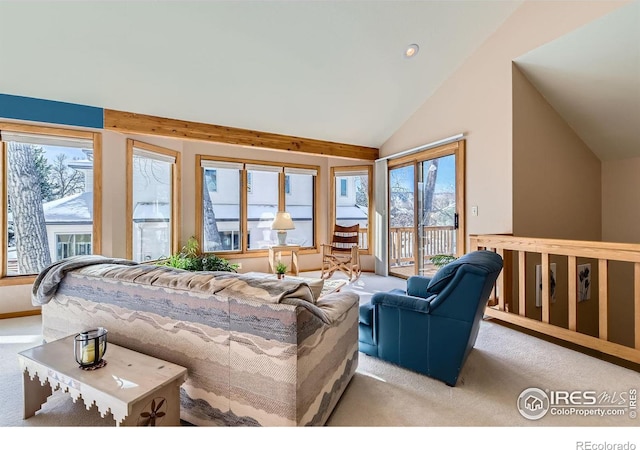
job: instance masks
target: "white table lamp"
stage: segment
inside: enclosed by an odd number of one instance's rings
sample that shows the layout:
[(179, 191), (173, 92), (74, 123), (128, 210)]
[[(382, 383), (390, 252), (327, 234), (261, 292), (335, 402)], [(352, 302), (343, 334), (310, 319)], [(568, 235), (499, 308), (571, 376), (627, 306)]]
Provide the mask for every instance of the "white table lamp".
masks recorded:
[(271, 226), (271, 230), (277, 230), (278, 244), (282, 246), (286, 245), (287, 230), (295, 229), (293, 221), (291, 217), (290, 213), (282, 211), (278, 211), (275, 218)]

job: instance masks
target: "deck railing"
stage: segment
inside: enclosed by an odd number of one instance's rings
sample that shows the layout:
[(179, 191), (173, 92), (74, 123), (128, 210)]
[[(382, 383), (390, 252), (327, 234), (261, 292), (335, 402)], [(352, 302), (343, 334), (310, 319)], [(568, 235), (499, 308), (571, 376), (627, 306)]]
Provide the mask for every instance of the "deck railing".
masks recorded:
[(410, 227), (394, 227), (390, 229), (390, 238), (389, 259), (391, 265), (402, 265), (414, 261), (414, 253), (413, 249), (414, 243), (414, 228)]
[[(416, 255), (414, 251), (415, 240), (414, 239), (415, 228), (411, 227), (390, 227), (390, 251), (389, 258), (391, 266), (398, 266), (415, 262)], [(423, 232), (424, 234), (424, 253), (425, 263), (432, 256), (438, 254), (451, 254), (455, 253), (455, 237), (456, 229), (452, 226), (439, 226), (437, 227), (425, 227)]]
[[(633, 362), (640, 363), (640, 245), (616, 243), (530, 238), (499, 235), (471, 235), (470, 240), (470, 250), (486, 249), (495, 251), (503, 257), (505, 265), (497, 281), (493, 297), (493, 306), (486, 307), (486, 315), (519, 326)], [(609, 295), (609, 264), (612, 260), (633, 264), (633, 282), (631, 287), (633, 296), (633, 313), (632, 330), (626, 330), (633, 338), (633, 345), (623, 345), (609, 340), (609, 311), (617, 300)], [(597, 274), (593, 284), (597, 284), (597, 309), (597, 333), (588, 334), (578, 330), (578, 307), (580, 278), (578, 272), (578, 257), (597, 261), (592, 272)], [(568, 318), (566, 327), (551, 324), (551, 264), (550, 259), (551, 255), (567, 257), (566, 267), (567, 305)], [(532, 292), (526, 288), (534, 281), (527, 277), (527, 261), (535, 255), (537, 264), (539, 258), (541, 269), (541, 319), (533, 318), (527, 309), (527, 294)], [(517, 274), (513, 271), (517, 260)], [(565, 271), (557, 267), (558, 274)], [(512, 288), (517, 284), (517, 290)]]
[(368, 250), (369, 237), (368, 236), (368, 228), (359, 227), (359, 248), (362, 250)]

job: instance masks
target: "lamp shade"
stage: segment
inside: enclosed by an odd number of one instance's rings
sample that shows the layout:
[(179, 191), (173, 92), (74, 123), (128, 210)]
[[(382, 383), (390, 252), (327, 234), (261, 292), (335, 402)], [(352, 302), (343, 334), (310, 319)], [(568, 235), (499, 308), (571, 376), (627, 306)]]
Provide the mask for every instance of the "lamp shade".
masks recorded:
[(271, 225), (271, 229), (276, 230), (290, 230), (295, 228), (290, 213), (282, 211), (278, 211), (275, 218)]

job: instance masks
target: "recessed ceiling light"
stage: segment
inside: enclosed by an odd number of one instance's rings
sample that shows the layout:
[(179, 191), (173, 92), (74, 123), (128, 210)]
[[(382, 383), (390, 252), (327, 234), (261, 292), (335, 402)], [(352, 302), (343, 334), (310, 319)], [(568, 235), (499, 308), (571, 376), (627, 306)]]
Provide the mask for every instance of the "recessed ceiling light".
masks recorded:
[(416, 44), (410, 44), (406, 49), (404, 53), (404, 55), (406, 58), (410, 58), (414, 56), (418, 53), (419, 49), (419, 46)]

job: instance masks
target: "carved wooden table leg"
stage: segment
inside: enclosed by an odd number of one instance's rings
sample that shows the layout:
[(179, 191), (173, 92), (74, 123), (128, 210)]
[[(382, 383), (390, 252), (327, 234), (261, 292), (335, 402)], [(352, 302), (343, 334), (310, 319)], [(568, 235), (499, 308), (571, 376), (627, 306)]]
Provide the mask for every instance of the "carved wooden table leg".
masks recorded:
[(26, 419), (35, 415), (35, 413), (41, 409), (48, 397), (52, 395), (53, 392), (48, 380), (42, 385), (39, 378), (36, 374), (32, 379), (29, 375), (28, 370), (23, 370), (23, 390), (24, 400), (23, 419)]

